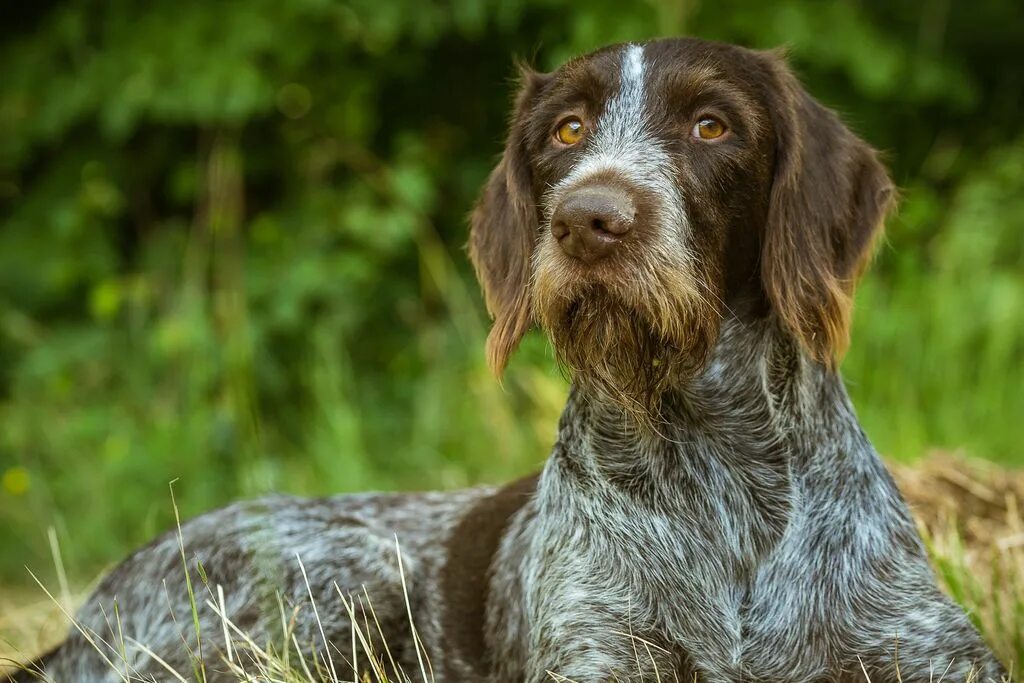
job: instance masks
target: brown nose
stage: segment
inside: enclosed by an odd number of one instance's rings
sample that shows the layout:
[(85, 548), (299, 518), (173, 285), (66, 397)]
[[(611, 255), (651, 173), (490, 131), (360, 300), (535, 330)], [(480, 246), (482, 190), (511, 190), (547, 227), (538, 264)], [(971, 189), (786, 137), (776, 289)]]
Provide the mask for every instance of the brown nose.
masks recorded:
[(552, 233), (565, 253), (587, 263), (596, 262), (614, 251), (622, 239), (632, 227), (636, 212), (634, 203), (626, 192), (613, 187), (601, 186), (588, 186), (574, 191), (563, 199), (554, 212), (551, 222)]

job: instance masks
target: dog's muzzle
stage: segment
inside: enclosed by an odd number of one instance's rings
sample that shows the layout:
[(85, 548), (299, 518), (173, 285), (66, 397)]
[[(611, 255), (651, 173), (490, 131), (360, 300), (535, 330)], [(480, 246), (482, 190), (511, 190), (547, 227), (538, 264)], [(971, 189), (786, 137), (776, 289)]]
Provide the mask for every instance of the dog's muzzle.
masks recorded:
[(589, 264), (602, 259), (614, 252), (633, 227), (636, 216), (636, 207), (629, 194), (618, 188), (606, 185), (588, 185), (572, 191), (563, 198), (551, 216), (551, 231), (564, 253), (571, 257)]

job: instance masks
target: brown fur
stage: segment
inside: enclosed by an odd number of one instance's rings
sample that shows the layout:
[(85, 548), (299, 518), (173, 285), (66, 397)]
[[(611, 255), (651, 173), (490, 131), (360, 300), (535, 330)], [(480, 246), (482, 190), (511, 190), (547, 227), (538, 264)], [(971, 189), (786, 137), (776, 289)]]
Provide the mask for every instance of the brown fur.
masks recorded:
[(779, 57), (767, 55), (778, 86), (772, 89), (772, 113), (778, 141), (770, 209), (764, 240), (762, 267), (765, 289), (775, 311), (811, 355), (823, 363), (836, 366), (848, 347), (853, 290), (894, 201), (893, 186), (876, 152), (850, 132), (834, 113), (811, 99)]
[(521, 89), (518, 95), (502, 160), (490, 175), (471, 217), (472, 227), (469, 245), (470, 257), (483, 288), (488, 309), (495, 322), (486, 343), (488, 364), (496, 375), (501, 375), (511, 355), (531, 324), (529, 282), (531, 274), (530, 265), (538, 228), (537, 210), (531, 194), (531, 180), (526, 158), (524, 127), (530, 104), (547, 78), (524, 67), (521, 71)]
[(493, 663), (487, 659), (487, 645), (484, 638), (484, 627), (492, 561), (511, 517), (529, 501), (536, 489), (539, 475), (533, 474), (511, 483), (473, 505), (452, 530), (445, 544), (446, 560), (439, 577), (440, 589), (443, 596), (442, 632), (448, 653), (456, 655), (482, 678), (492, 669)]

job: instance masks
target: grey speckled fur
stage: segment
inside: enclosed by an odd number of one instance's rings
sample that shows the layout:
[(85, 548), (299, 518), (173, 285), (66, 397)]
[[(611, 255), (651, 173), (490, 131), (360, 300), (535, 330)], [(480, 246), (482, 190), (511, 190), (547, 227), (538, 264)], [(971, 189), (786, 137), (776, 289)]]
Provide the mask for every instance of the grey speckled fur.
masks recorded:
[[(538, 481), (513, 494), (486, 488), (448, 493), (351, 495), (314, 500), (283, 497), (240, 503), (185, 523), (181, 535), (191, 567), (201, 565), (210, 587), (222, 587), (230, 619), (259, 643), (280, 641), (279, 597), (303, 651), (330, 652), (340, 679), (349, 681), (350, 623), (336, 591), (369, 595), (392, 654), (407, 674), (419, 671), (394, 549), (398, 535), (410, 606), (438, 682), (538, 683), (556, 674), (578, 681), (700, 680), (708, 683), (864, 681), (866, 673), (874, 683), (961, 681), (976, 667), (978, 681), (998, 681), (1005, 673), (960, 608), (940, 592), (907, 508), (859, 424), (837, 372), (810, 356), (778, 316), (725, 309), (706, 364), (664, 391), (656, 431), (639, 426), (626, 411), (584, 382), (575, 382), (561, 419), (557, 441)], [(76, 631), (39, 664), (54, 681), (170, 680), (163, 667), (136, 645), (139, 641), (184, 675), (192, 671), (187, 651), (197, 649), (177, 537), (171, 532), (125, 560), (101, 584), (77, 615), (82, 626), (109, 643), (126, 641), (126, 651), (100, 643), (101, 654)], [(644, 126), (643, 49), (625, 47), (620, 95), (604, 121), (618, 145), (656, 145), (658, 154), (644, 156), (635, 149), (602, 158), (600, 147), (563, 175), (575, 184), (586, 170), (622, 162), (624, 175), (662, 199), (655, 216), (665, 224), (650, 238), (667, 263), (689, 269), (699, 250), (668, 254), (675, 242), (690, 240), (704, 228), (690, 221), (696, 195), (675, 190), (671, 146), (646, 129), (632, 136), (630, 126)], [(221, 622), (207, 601), (210, 597), (194, 570), (208, 682), (227, 681)], [(556, 197), (566, 186), (552, 183), (541, 189)], [(549, 242), (537, 260), (558, 257)], [(317, 623), (307, 591), (313, 593), (323, 630)], [(692, 42), (685, 49), (726, 51)]]
[[(556, 671), (578, 681), (654, 679), (654, 672), (705, 681), (865, 681), (896, 681), (896, 652), (901, 681), (964, 680), (974, 666), (980, 674), (975, 680), (999, 680), (1003, 672), (960, 608), (939, 592), (913, 523), (895, 485), (860, 428), (839, 377), (799, 358), (792, 346), (769, 329), (727, 324), (710, 368), (691, 385), (671, 397), (672, 421), (665, 438), (639, 437), (621, 429), (622, 415), (574, 390), (562, 420), (558, 444), (544, 472), (535, 500), (516, 516), (498, 558), (491, 602), (504, 607), (494, 611), (488, 627), (502, 665), (499, 681), (542, 681), (544, 671)], [(654, 643), (650, 652), (625, 633)]]

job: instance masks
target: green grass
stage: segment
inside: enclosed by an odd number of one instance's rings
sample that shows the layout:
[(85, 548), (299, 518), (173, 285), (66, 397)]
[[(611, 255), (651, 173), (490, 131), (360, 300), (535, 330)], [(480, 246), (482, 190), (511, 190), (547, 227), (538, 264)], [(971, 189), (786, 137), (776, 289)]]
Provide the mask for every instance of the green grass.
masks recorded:
[[(994, 151), (951, 197), (942, 197), (923, 184), (908, 188), (899, 215), (892, 222), (876, 263), (857, 293), (853, 343), (844, 368), (849, 387), (869, 435), (886, 456), (902, 459), (914, 457), (933, 447), (961, 450), (1008, 465), (1024, 466), (1024, 444), (1019, 416), (1024, 414), (1024, 232), (1021, 220), (1005, 216), (1024, 215), (1024, 144), (1023, 140)], [(939, 231), (926, 226), (941, 223)]]

